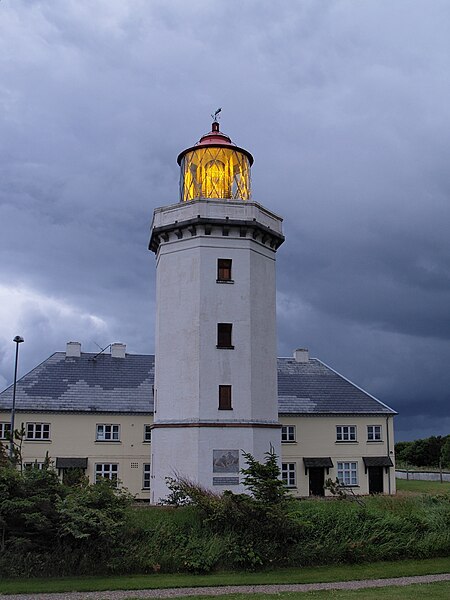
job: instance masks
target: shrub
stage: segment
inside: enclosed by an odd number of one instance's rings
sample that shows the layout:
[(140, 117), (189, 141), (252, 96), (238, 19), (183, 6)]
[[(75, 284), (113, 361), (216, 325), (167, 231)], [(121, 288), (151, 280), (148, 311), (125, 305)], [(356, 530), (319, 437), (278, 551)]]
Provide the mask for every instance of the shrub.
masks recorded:
[(175, 499), (182, 505), (191, 504), (199, 510), (202, 516), (203, 526), (215, 536), (223, 536), (227, 537), (226, 556), (229, 564), (234, 567), (253, 569), (268, 565), (283, 564), (287, 562), (290, 548), (300, 540), (302, 535), (302, 524), (290, 516), (290, 507), (294, 501), (288, 494), (286, 487), (280, 479), (280, 473), (276, 456), (273, 451), (266, 453), (265, 463), (257, 462), (251, 454), (243, 453), (248, 465), (243, 471), (243, 482), (252, 494), (237, 494), (227, 491), (220, 495), (214, 493), (183, 478), (168, 480), (171, 502)]
[(50, 468), (25, 470), (21, 472), (9, 465), (0, 469), (0, 575), (50, 575), (56, 573), (87, 572), (92, 571), (92, 564), (100, 569), (105, 567), (109, 551), (120, 536), (130, 498), (126, 493), (113, 490), (107, 482), (68, 488), (60, 482), (55, 471)]

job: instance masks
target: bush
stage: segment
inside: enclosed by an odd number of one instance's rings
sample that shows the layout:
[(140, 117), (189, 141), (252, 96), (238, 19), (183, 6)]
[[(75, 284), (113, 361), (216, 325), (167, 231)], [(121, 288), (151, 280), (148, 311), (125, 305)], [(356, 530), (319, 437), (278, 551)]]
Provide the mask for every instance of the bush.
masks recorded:
[(448, 556), (450, 552), (450, 496), (396, 497), (384, 496), (365, 498), (363, 505), (343, 499), (329, 500), (293, 500), (287, 496), (284, 489), (272, 486), (273, 460), (269, 455), (267, 469), (248, 461), (252, 479), (252, 495), (224, 493), (221, 497), (184, 480), (176, 482), (179, 493), (191, 504), (177, 508), (132, 506), (128, 494), (113, 489), (107, 482), (92, 486), (85, 483), (69, 488), (60, 483), (54, 472), (33, 470), (22, 473), (9, 467), (0, 468), (0, 535), (4, 543), (0, 551), (0, 576), (20, 577), (86, 574), (172, 572), (180, 571), (201, 573), (219, 569), (257, 569), (280, 565), (297, 566)]
[(84, 485), (68, 488), (60, 482), (55, 471), (50, 468), (19, 471), (8, 465), (0, 468), (0, 574), (4, 576), (27, 576), (60, 574), (78, 572), (92, 572), (93, 568), (106, 570), (110, 550), (119, 539), (126, 521), (126, 512), (131, 500), (126, 493), (114, 490), (108, 482), (92, 485)]
[[(287, 489), (281, 479), (276, 455), (272, 451), (267, 453), (264, 464), (256, 461), (252, 455), (244, 453), (248, 468), (243, 469), (243, 482), (252, 495), (238, 494), (227, 491), (220, 496), (183, 478), (167, 480), (170, 490), (169, 503), (176, 502), (180, 505), (191, 504), (200, 511), (204, 528), (215, 536), (221, 536), (226, 539), (225, 556), (228, 565), (232, 567), (254, 569), (269, 565), (286, 564), (291, 547), (300, 541), (303, 531), (301, 523), (291, 517), (290, 508), (295, 501), (289, 496)], [(205, 566), (211, 566), (204, 560)]]

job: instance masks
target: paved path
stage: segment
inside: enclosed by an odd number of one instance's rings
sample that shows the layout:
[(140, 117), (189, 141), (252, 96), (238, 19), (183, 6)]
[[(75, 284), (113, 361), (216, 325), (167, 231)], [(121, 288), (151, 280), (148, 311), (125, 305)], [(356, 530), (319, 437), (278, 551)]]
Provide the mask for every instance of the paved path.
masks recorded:
[(450, 573), (443, 574), (368, 580), (324, 583), (271, 585), (235, 586), (161, 589), (145, 590), (90, 592), (78, 592), (35, 594), (31, 595), (25, 594), (2, 596), (7, 600), (123, 600), (127, 598), (151, 599), (185, 597), (197, 595), (202, 596), (215, 596), (234, 593), (249, 594), (265, 594), (283, 592), (304, 592), (322, 590), (356, 589), (393, 586), (405, 586), (413, 584), (430, 583), (440, 581), (450, 581)]

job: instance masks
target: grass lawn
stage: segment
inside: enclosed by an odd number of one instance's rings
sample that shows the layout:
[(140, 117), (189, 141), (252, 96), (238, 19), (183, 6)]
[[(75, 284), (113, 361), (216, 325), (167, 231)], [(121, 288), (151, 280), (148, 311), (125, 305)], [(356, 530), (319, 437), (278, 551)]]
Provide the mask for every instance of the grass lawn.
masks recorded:
[(428, 481), (406, 480), (400, 479), (396, 479), (397, 491), (399, 492), (422, 493), (427, 494), (446, 493), (450, 493), (450, 482)]
[[(425, 598), (428, 600), (448, 600), (450, 591), (450, 582), (437, 582), (428, 584), (413, 585), (402, 587), (370, 588), (350, 591), (346, 590), (332, 590), (309, 592), (286, 592), (264, 595), (258, 594), (258, 597), (262, 600), (291, 600), (328, 599), (332, 598), (338, 600), (376, 600), (380, 599), (393, 600), (411, 600), (411, 598)], [(228, 600), (248, 600), (252, 598), (257, 598), (256, 594), (228, 594), (230, 595), (210, 596), (189, 596), (190, 600), (216, 600), (220, 598)], [(135, 600), (133, 597), (126, 600)], [(183, 598), (179, 596), (176, 598)]]
[(54, 592), (153, 589), (157, 588), (235, 585), (307, 583), (357, 580), (443, 573), (450, 573), (450, 557), (421, 560), (412, 560), (352, 565), (278, 569), (273, 571), (252, 572), (226, 572), (203, 575), (177, 574), (162, 574), (127, 576), (55, 578), (50, 579), (0, 580), (0, 593), (6, 594), (21, 593), (33, 594)]

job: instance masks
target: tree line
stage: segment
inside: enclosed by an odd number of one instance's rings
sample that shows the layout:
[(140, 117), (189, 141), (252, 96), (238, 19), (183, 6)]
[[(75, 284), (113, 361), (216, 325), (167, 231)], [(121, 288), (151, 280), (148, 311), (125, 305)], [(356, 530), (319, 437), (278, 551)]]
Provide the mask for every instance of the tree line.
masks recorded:
[(450, 435), (445, 436), (431, 436), (427, 438), (414, 440), (415, 441), (397, 442), (395, 445), (395, 451), (397, 463), (402, 463), (418, 467), (432, 467), (437, 468), (439, 467), (450, 468)]

